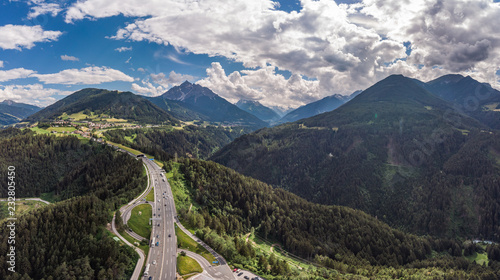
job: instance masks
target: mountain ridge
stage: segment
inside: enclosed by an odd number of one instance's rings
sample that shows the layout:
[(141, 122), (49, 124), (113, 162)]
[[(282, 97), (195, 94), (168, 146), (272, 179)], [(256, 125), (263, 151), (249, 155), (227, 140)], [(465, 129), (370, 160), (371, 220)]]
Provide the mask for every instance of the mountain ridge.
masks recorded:
[[(379, 217), (393, 226), (404, 228), (415, 233), (452, 237), (480, 236), (497, 239), (494, 229), (500, 229), (500, 221), (480, 219), (495, 207), (495, 191), (500, 191), (500, 178), (494, 179), (499, 169), (494, 159), (500, 160), (496, 153), (500, 148), (500, 135), (475, 119), (454, 109), (453, 103), (444, 100), (430, 92), (411, 79), (395, 74), (377, 83), (335, 110), (298, 121), (260, 130), (240, 137), (213, 155), (210, 159), (244, 174), (290, 191), (316, 203), (342, 205), (362, 210)], [(473, 209), (468, 206), (473, 201), (481, 201), (483, 207)], [(461, 209), (462, 216), (457, 216), (451, 209)], [(465, 182), (475, 182), (469, 190), (461, 180)], [(494, 182), (489, 189), (484, 189), (486, 182)], [(448, 205), (446, 209), (442, 209), (441, 203)], [(467, 192), (466, 199), (460, 195)]]
[(5, 100), (0, 103), (0, 125), (9, 125), (14, 124), (27, 117), (32, 114), (36, 113), (42, 109), (40, 107), (28, 104), (15, 102), (11, 100)]
[[(155, 97), (155, 104), (162, 104), (161, 98), (168, 104), (168, 102), (173, 100), (178, 105), (187, 108), (191, 112), (195, 112), (202, 121), (219, 122), (229, 125), (238, 125), (247, 126), (256, 129), (267, 126), (269, 124), (261, 120), (257, 117), (237, 107), (218, 95), (208, 88), (186, 81), (178, 86), (173, 87), (159, 97)], [(175, 117), (175, 111), (172, 112)]]
[(266, 122), (270, 123), (278, 120), (281, 117), (275, 111), (270, 108), (263, 105), (260, 102), (256, 101), (245, 100), (241, 99), (235, 105), (239, 108), (249, 113), (254, 115), (260, 119)]
[(146, 99), (134, 94), (130, 92), (123, 92), (92, 88), (87, 88), (78, 91), (64, 98), (25, 119), (26, 121), (33, 122), (40, 121), (55, 120), (65, 113), (69, 115), (80, 112), (85, 110), (89, 110), (97, 114), (106, 114), (115, 117), (139, 122), (159, 124), (159, 123), (174, 124), (178, 122), (175, 118)]

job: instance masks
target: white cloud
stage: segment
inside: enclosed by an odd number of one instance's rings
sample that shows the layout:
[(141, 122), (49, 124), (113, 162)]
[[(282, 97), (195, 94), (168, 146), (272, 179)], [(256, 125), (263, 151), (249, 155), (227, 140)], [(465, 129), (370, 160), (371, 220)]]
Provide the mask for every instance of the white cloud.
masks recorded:
[(257, 100), (267, 106), (273, 106), (278, 105), (289, 108), (293, 107), (297, 107), (316, 100), (323, 96), (332, 94), (334, 93), (322, 92), (318, 81), (311, 81), (303, 79), (300, 75), (294, 74), (287, 80), (283, 75), (275, 73), (275, 67), (270, 66), (256, 70), (244, 70), (240, 72), (236, 71), (227, 76), (221, 65), (216, 61), (207, 71), (208, 77), (196, 83), (209, 88), (217, 94), (234, 103), (241, 99), (250, 100)]
[(11, 80), (20, 79), (29, 77), (33, 74), (36, 73), (35, 71), (22, 68), (14, 68), (16, 69), (4, 70), (0, 70), (0, 82), (3, 82)]
[[(369, 86), (381, 78), (398, 71), (417, 78), (433, 78), (443, 73), (456, 72), (464, 74), (474, 74), (483, 81), (498, 85), (496, 73), (500, 64), (500, 31), (497, 27), (500, 22), (500, 5), (490, 0), (452, 0), (442, 1), (420, 0), (409, 1), (391, 0), (367, 0), (351, 5), (338, 5), (332, 0), (300, 0), (301, 10), (288, 13), (276, 9), (276, 3), (269, 0), (235, 0), (230, 3), (216, 0), (195, 1), (83, 0), (75, 3), (69, 8), (65, 18), (67, 22), (88, 18), (102, 18), (121, 14), (128, 17), (136, 17), (131, 23), (119, 30), (113, 38), (137, 41), (146, 41), (173, 46), (191, 53), (225, 57), (236, 62), (242, 62), (245, 67), (255, 68), (267, 73), (268, 65), (292, 72), (295, 78), (301, 75), (317, 79), (319, 88), (316, 94), (306, 92), (304, 97), (335, 93), (350, 93), (355, 90)], [(405, 42), (410, 42), (411, 54), (407, 55)]]
[(55, 3), (48, 3), (42, 2), (40, 3), (33, 3), (37, 5), (33, 7), (32, 7), (30, 12), (28, 15), (28, 19), (32, 19), (37, 17), (41, 15), (49, 14), (53, 17), (57, 16), (58, 13), (62, 11), (62, 9), (59, 4)]
[(0, 68), (3, 68), (4, 66), (4, 62), (0, 60)]
[(64, 95), (68, 95), (73, 92), (67, 91), (63, 91), (56, 89), (50, 88), (46, 88), (41, 84), (31, 84), (29, 85), (0, 85), (0, 100), (4, 100), (7, 99), (15, 101), (20, 102), (31, 104), (38, 106), (46, 106), (51, 104), (56, 101), (56, 96)]
[(0, 49), (13, 49), (20, 50), (23, 48), (31, 49), (37, 42), (43, 42), (56, 41), (61, 34), (62, 36), (62, 32), (58, 31), (44, 31), (40, 25), (33, 26), (15, 25), (9, 24), (4, 26), (0, 26)]
[(132, 47), (119, 47), (121, 48), (116, 48), (115, 51), (122, 52), (128, 51), (132, 51)]
[(132, 84), (131, 89), (136, 92), (143, 95), (152, 96), (157, 96), (161, 95), (167, 91), (168, 90), (161, 86), (157, 86), (155, 87), (152, 83), (143, 80), (142, 82), (145, 87), (143, 87), (135, 83)]
[[(134, 91), (144, 95), (155, 96), (161, 95), (173, 86), (180, 84), (187, 80), (195, 80), (194, 76), (177, 73), (175, 71), (171, 71), (168, 76), (163, 73), (154, 74), (154, 73), (149, 74), (149, 76), (141, 81), (142, 86), (134, 82), (131, 87)], [(148, 71), (142, 68), (137, 68), (138, 71), (146, 73)]]
[(175, 71), (171, 71), (167, 77), (164, 73), (154, 74), (150, 74), (152, 80), (156, 83), (161, 85), (166, 88), (169, 88), (173, 86), (173, 85), (177, 85), (187, 80), (193, 80), (194, 76), (177, 73)]
[(106, 67), (86, 67), (88, 68), (76, 69), (67, 69), (62, 71), (58, 73), (50, 74), (35, 74), (31, 76), (37, 77), (41, 81), (47, 84), (65, 84), (69, 85), (80, 84), (86, 84), (90, 85), (95, 84), (99, 84), (107, 82), (120, 81), (133, 82), (134, 79), (120, 71)]
[(79, 59), (77, 57), (65, 55), (61, 55), (61, 59), (65, 61), (79, 61)]

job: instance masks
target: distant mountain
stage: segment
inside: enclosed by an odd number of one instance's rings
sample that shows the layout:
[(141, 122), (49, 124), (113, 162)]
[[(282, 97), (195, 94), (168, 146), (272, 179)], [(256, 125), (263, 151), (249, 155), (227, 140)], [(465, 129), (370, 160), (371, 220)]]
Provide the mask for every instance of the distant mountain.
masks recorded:
[(0, 103), (0, 125), (8, 125), (16, 123), (32, 114), (37, 112), (43, 108), (32, 105), (22, 103), (18, 103), (10, 100), (5, 100)]
[(173, 116), (181, 118), (178, 112), (183, 107), (187, 109), (183, 112), (183, 119), (187, 115), (193, 116), (205, 121), (216, 122), (231, 125), (240, 125), (254, 128), (255, 129), (263, 127), (268, 124), (255, 116), (242, 110), (235, 105), (222, 98), (209, 89), (187, 81), (182, 84), (172, 88), (161, 96), (155, 98), (154, 103), (160, 106), (162, 98), (166, 104), (169, 104), (176, 109), (170, 111)]
[(103, 114), (118, 118), (145, 123), (157, 124), (161, 123), (170, 124), (174, 124), (179, 122), (169, 114), (147, 100), (130, 92), (109, 91), (103, 89), (87, 88), (76, 92), (62, 99), (25, 119), (30, 122), (53, 120), (58, 118), (65, 113), (69, 115), (87, 110), (92, 112), (97, 115)]
[(280, 106), (271, 106), (270, 108), (274, 111), (281, 117), (285, 116), (287, 114), (295, 109), (296, 108), (292, 108)]
[(239, 100), (235, 105), (239, 108), (249, 113), (254, 115), (260, 119), (266, 122), (272, 122), (278, 120), (280, 117), (275, 111), (261, 104), (261, 103), (257, 101), (243, 100)]
[(500, 129), (500, 91), (496, 90), (486, 83), (480, 83), (469, 76), (465, 77), (461, 75), (446, 75), (425, 84), (425, 88), (433, 93), (446, 100), (454, 103), (457, 108), (467, 114), (477, 119), (492, 128)]
[(336, 94), (331, 96), (326, 97), (322, 99), (305, 105), (293, 110), (287, 114), (281, 119), (277, 122), (280, 123), (291, 122), (310, 117), (323, 113), (335, 110), (337, 108), (343, 104), (347, 102), (363, 91), (359, 90), (348, 96), (344, 96)]
[(145, 98), (153, 103), (176, 118), (180, 120), (186, 121), (199, 120), (205, 120), (209, 122), (210, 118), (201, 113), (187, 107), (190, 105), (188, 105), (181, 101), (173, 100), (166, 99), (161, 96), (155, 97), (143, 97)]
[(338, 95), (333, 95), (324, 98), (320, 100), (307, 104), (296, 109), (290, 112), (278, 121), (280, 123), (291, 122), (310, 117), (323, 113), (331, 111), (337, 108), (346, 102), (347, 100)]
[(463, 237), (478, 236), (499, 240), (500, 222), (489, 213), (496, 213), (500, 191), (500, 133), (489, 129), (477, 120), (454, 109), (453, 105), (425, 89), (421, 84), (400, 75), (393, 75), (375, 84), (335, 110), (298, 121), (260, 130), (240, 137), (213, 155), (210, 159), (244, 174), (291, 191), (309, 200), (317, 203), (343, 205), (363, 210), (393, 225), (413, 232), (451, 237)]

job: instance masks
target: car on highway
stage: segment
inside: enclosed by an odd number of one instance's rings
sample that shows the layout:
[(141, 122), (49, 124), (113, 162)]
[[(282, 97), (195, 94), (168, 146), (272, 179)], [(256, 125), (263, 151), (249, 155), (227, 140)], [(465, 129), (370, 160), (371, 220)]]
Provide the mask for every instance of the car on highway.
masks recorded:
[(245, 275), (244, 278), (245, 279), (249, 279), (249, 277)]
[(156, 265), (156, 260), (153, 260), (153, 263), (151, 264)]
[(160, 226), (159, 222), (157, 226)]
[(237, 272), (238, 270), (239, 269), (235, 268), (234, 267), (233, 272)]
[(171, 237), (171, 234), (169, 234), (168, 237)]
[(243, 272), (241, 272), (236, 276), (240, 277), (239, 276), (243, 275)]
[(158, 238), (159, 238), (159, 235), (155, 236)]

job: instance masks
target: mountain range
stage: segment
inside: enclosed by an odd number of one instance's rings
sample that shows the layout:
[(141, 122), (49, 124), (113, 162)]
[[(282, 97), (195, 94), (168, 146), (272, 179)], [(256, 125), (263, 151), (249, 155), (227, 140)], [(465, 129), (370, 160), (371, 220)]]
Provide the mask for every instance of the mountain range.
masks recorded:
[[(500, 188), (500, 133), (491, 129), (489, 123), (455, 108), (457, 104), (427, 90), (437, 83), (424, 83), (398, 75), (393, 75), (377, 83), (335, 110), (309, 118), (257, 131), (238, 138), (212, 156), (212, 160), (270, 184), (289, 190), (311, 201), (326, 204), (343, 205), (363, 210), (395, 226), (417, 233), (451, 237), (480, 237), (499, 240), (500, 222), (492, 213), (498, 212)], [(461, 88), (477, 86), (477, 82), (467, 78)], [(447, 85), (453, 88), (460, 79), (455, 79)]]
[(235, 105), (239, 108), (249, 113), (254, 115), (260, 119), (266, 122), (271, 123), (276, 121), (280, 119), (280, 115), (278, 113), (271, 109), (263, 105), (259, 102), (257, 101), (243, 100), (239, 100)]
[(0, 125), (8, 125), (16, 123), (32, 114), (37, 112), (43, 108), (32, 105), (22, 103), (18, 103), (10, 100), (5, 100), (0, 103)]
[(146, 123), (159, 124), (159, 123), (170, 124), (174, 124), (179, 121), (169, 114), (147, 100), (130, 92), (111, 91), (100, 89), (88, 88), (76, 92), (64, 98), (25, 119), (30, 122), (45, 121), (56, 120), (65, 114), (69, 115), (86, 111), (90, 112), (96, 115), (105, 115), (111, 117)]
[(307, 104), (296, 109), (290, 112), (280, 119), (278, 123), (282, 123), (291, 122), (310, 117), (323, 113), (328, 112), (334, 110), (360, 93), (362, 91), (357, 91), (349, 96), (336, 95), (328, 96), (320, 100)]
[(255, 116), (242, 110), (235, 105), (222, 98), (209, 89), (186, 81), (180, 85), (173, 87), (162, 95), (157, 97), (147, 98), (152, 102), (173, 115), (173, 116), (182, 120), (191, 120), (195, 117), (202, 121), (217, 122), (229, 125), (240, 125), (254, 128), (255, 129), (267, 126), (267, 123)]

